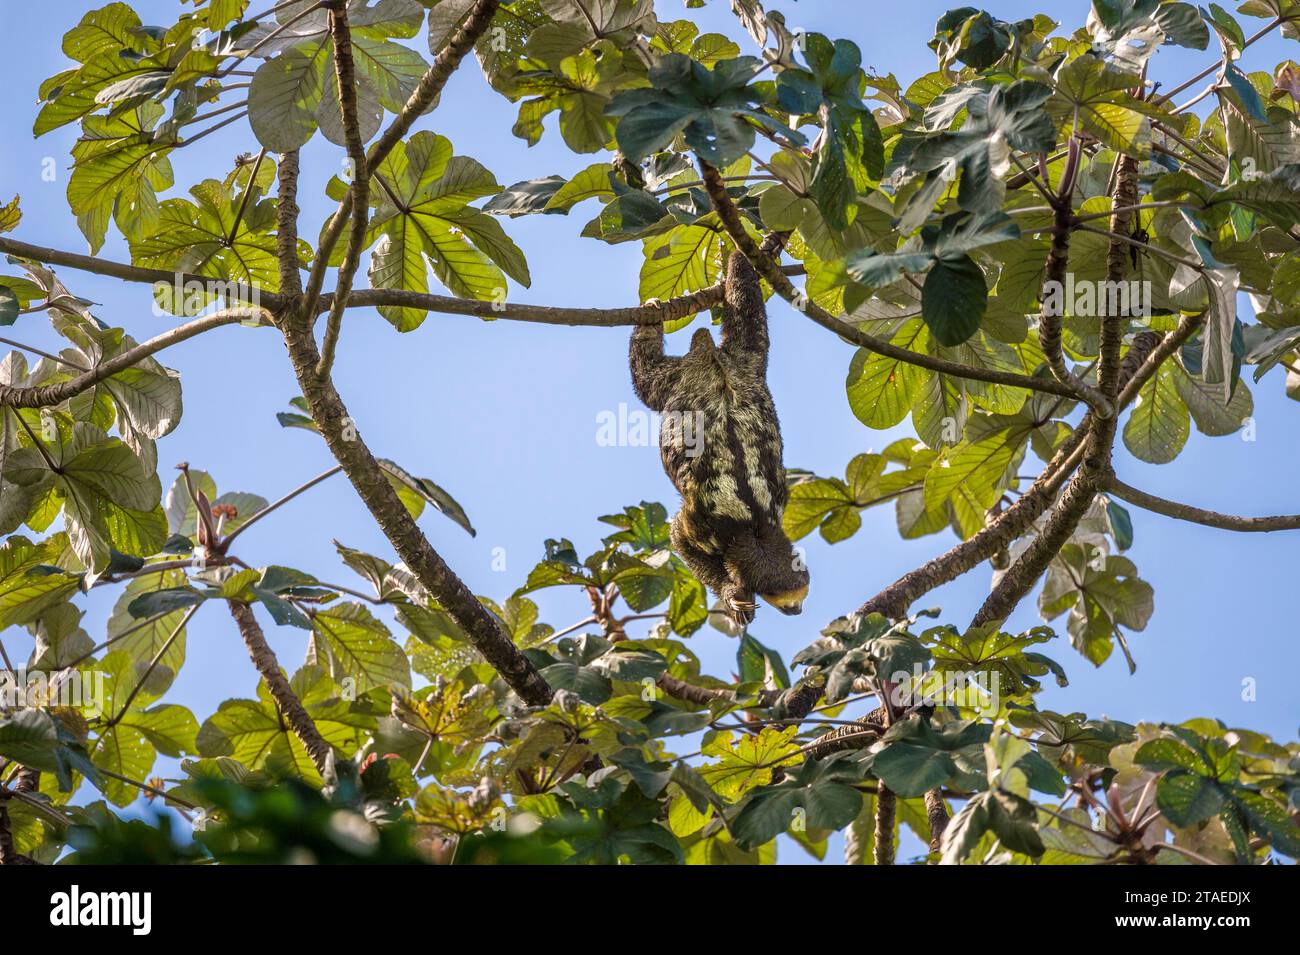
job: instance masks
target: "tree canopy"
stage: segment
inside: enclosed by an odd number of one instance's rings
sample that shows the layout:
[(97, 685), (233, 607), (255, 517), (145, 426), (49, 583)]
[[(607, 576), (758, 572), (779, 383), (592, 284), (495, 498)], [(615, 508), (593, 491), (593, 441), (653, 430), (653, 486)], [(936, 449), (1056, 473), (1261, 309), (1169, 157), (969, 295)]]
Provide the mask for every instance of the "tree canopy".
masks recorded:
[[(1128, 635), (1154, 620), (1155, 593), (1127, 552), (1147, 512), (1231, 532), (1293, 532), (1300, 515), (1238, 516), (1154, 496), (1115, 473), (1115, 447), (1150, 465), (1173, 464), (1193, 435), (1230, 436), (1251, 425), (1253, 388), (1300, 390), (1300, 65), (1251, 70), (1250, 47), (1273, 32), (1300, 39), (1300, 9), (1283, 0), (1248, 0), (1235, 10), (1159, 0), (1095, 0), (1074, 23), (955, 8), (934, 25), (935, 70), (906, 81), (865, 68), (855, 41), (800, 31), (756, 0), (731, 0), (735, 36), (706, 32), (649, 0), (287, 0), (260, 11), (247, 0), (188, 0), (172, 24), (148, 25), (123, 1), (88, 11), (62, 35), (68, 68), (40, 83), (35, 136), (78, 124), (66, 199), (90, 255), (26, 243), (20, 197), (0, 208), (0, 325), (17, 337), (42, 313), (66, 344), (57, 355), (13, 340), (0, 370), (0, 862), (321, 862), (772, 863), (780, 835), (822, 859), (831, 833), (844, 831), (847, 863), (893, 864), (904, 829), (939, 863), (1255, 864), (1300, 856), (1300, 745), (1213, 719), (1130, 723), (1038, 706), (1045, 681), (1065, 685), (1064, 655), (1138, 665)], [(710, 611), (710, 596), (672, 549), (665, 504), (643, 501), (598, 518), (607, 532), (593, 554), (555, 538), (513, 593), (474, 595), (416, 522), (428, 512), (473, 535), (472, 516), (440, 485), (367, 444), (332, 375), (354, 311), (373, 308), (400, 333), (414, 333), (432, 311), (563, 326), (687, 326), (721, 304), (724, 261), (742, 253), (807, 334), (843, 340), (847, 405), (867, 429), (911, 424), (913, 435), (845, 462), (842, 476), (788, 471), (787, 535), (841, 543), (859, 531), (866, 508), (893, 508), (902, 539), (934, 538), (933, 558), (893, 582), (864, 578), (809, 645), (788, 657)], [(301, 392), (278, 420), (322, 440), (338, 463), (277, 500), (218, 487), (203, 461), (164, 481), (156, 449), (182, 422), (182, 374), (163, 364), (167, 347), (236, 323), (281, 336)], [(532, 276), (511, 224), (534, 214), (599, 244), (640, 243), (639, 305), (615, 309), (514, 301)], [(337, 546), (339, 584), (289, 566), (261, 566), (240, 534), (340, 472), (384, 533), (391, 554)], [(511, 133), (529, 143), (557, 137), (589, 166), (508, 184), (430, 125), (449, 77), (473, 69), (519, 110)], [(198, 613), (228, 615), (261, 679), (206, 714), (168, 697)], [(80, 272), (134, 282), (174, 324), (140, 343), (74, 290)], [(186, 150), (213, 135), (248, 148), (223, 179), (186, 180)], [(991, 568), (992, 588), (975, 613), (921, 603), (937, 586)], [(193, 840), (119, 813), (143, 794), (190, 820)], [(1161, 45), (1204, 51), (1205, 70), (1188, 80), (1152, 76)], [(297, 152), (319, 134), (340, 150), (342, 174), (311, 182)], [(736, 639), (734, 674), (705, 673), (691, 641)], [(285, 668), (267, 641), (266, 626), (309, 633), (307, 659)], [(118, 595), (105, 634), (81, 626), (87, 594), (103, 587)], [(571, 596), (578, 622), (544, 622), (532, 595), (551, 587)], [(337, 208), (325, 222), (301, 221), (299, 189), (322, 189)], [(1034, 592), (1044, 625), (1011, 633), (1005, 621)], [(110, 231), (126, 239), (129, 262), (99, 257)]]

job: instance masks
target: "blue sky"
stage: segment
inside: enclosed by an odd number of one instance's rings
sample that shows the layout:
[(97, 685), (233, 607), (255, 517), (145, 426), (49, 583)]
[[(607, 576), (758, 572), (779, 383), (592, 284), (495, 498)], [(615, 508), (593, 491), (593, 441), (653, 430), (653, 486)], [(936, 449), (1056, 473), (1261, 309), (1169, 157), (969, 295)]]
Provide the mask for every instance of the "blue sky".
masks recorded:
[[(479, 532), (475, 539), (435, 513), (421, 519), (434, 545), (476, 592), (502, 600), (525, 579), (548, 537), (568, 536), (586, 553), (605, 530), (596, 517), (647, 499), (677, 505), (653, 447), (602, 447), (596, 440), (599, 413), (637, 407), (626, 367), (627, 329), (563, 328), (431, 314), (420, 330), (401, 336), (373, 311), (351, 310), (344, 328), (335, 378), (372, 450), (440, 483), (461, 501)], [(1293, 739), (1300, 712), (1292, 680), (1300, 671), (1293, 593), (1297, 537), (1230, 534), (1133, 510), (1137, 541), (1129, 554), (1155, 589), (1156, 612), (1147, 630), (1130, 638), (1138, 673), (1129, 675), (1119, 654), (1096, 670), (1062, 640), (1047, 649), (1068, 671), (1071, 686), (1042, 694), (1041, 706), (1132, 720), (1208, 716)], [(298, 392), (282, 344), (274, 331), (233, 325), (162, 353), (164, 364), (182, 371), (186, 411), (179, 429), (160, 443), (160, 465), (186, 461), (213, 474), (221, 490), (248, 490), (273, 499), (333, 464), (322, 442), (308, 432), (281, 429), (274, 416)], [(7, 94), (0, 106), (8, 136), (0, 158), (0, 200), (22, 195), (21, 240), (78, 251), (86, 249), (64, 197), (75, 125), (34, 140), (30, 133), (39, 81), (66, 66), (59, 37), (95, 4), (11, 4), (4, 17), (11, 38), (0, 76)], [(1214, 509), (1251, 514), (1296, 512), (1296, 405), (1285, 399), (1276, 370), (1255, 388), (1256, 441), (1194, 435), (1174, 464), (1154, 468), (1119, 452), (1116, 467), (1122, 479), (1152, 492)], [(844, 379), (853, 350), (781, 303), (773, 302), (770, 383), (783, 422), (787, 465), (839, 476), (849, 459), (911, 431), (871, 432), (853, 418), (845, 398)], [(806, 539), (813, 586), (802, 617), (786, 618), (762, 609), (751, 632), (789, 658), (829, 621), (954, 542), (951, 534), (900, 542), (891, 509), (876, 508), (853, 539), (831, 547), (816, 536)], [(506, 229), (529, 257), (533, 287), (511, 290), (511, 299), (540, 304), (618, 306), (636, 303), (640, 245), (609, 246), (578, 236), (593, 206), (571, 214), (506, 220)], [(503, 184), (550, 174), (572, 174), (601, 157), (568, 153), (552, 123), (533, 149), (509, 133), (517, 109), (488, 88), (476, 66), (469, 63), (449, 84), (437, 111), (416, 125), (449, 136), (457, 151), (486, 164)], [(341, 475), (300, 498), (241, 538), (238, 555), (253, 565), (288, 564), (340, 583), (356, 583), (334, 554), (331, 538), (390, 558), (392, 551)], [(863, 5), (807, 0), (780, 5), (790, 25), (855, 40), (867, 65), (907, 83), (935, 67), (926, 43), (948, 3)], [(256, 678), (228, 616), (215, 607), (202, 610), (189, 628), (187, 665), (168, 696), (204, 718), (225, 698), (252, 696)], [(143, 340), (171, 322), (152, 313), (148, 288), (62, 269), (72, 290), (99, 303), (97, 315)], [(259, 148), (245, 124), (237, 124), (172, 158), (180, 184), (226, 175), (236, 154)], [(332, 209), (323, 185), (338, 169), (341, 152), (318, 136), (303, 153), (302, 234), (311, 237)], [(943, 620), (964, 625), (987, 594), (990, 572), (984, 566), (921, 601), (944, 608)], [(986, 8), (1008, 21), (1043, 11), (1073, 28), (1087, 15), (1085, 2), (992, 0)], [(1153, 60), (1153, 76), (1175, 86), (1211, 62), (1216, 53), (1162, 49)], [(536, 594), (545, 621), (563, 628), (590, 612), (581, 592)], [(706, 627), (690, 643), (714, 673), (733, 669), (735, 642)], [(271, 643), (290, 670), (303, 658), (305, 634), (266, 623)], [(1246, 68), (1270, 70), (1296, 48), (1274, 36), (1247, 51)], [(43, 348), (58, 344), (41, 315), (24, 316), (6, 335)], [(745, 40), (720, 0), (692, 14), (702, 26)], [(146, 22), (171, 23), (180, 6), (173, 0), (141, 0), (134, 5)], [(89, 632), (99, 634), (114, 595), (95, 594), (87, 604)], [(1008, 622), (1012, 630), (1039, 623), (1032, 598)], [(25, 632), (4, 634), (11, 655), (24, 658), (31, 646)], [(111, 235), (102, 256), (126, 261), (125, 244)], [(687, 15), (677, 0), (660, 0), (661, 18)], [(1255, 702), (1241, 699), (1244, 678), (1258, 681)], [(46, 156), (57, 161), (57, 181), (41, 179)], [(506, 571), (493, 571), (494, 548), (504, 548)], [(1263, 21), (1242, 18), (1248, 34)], [(689, 330), (669, 346), (684, 349)]]

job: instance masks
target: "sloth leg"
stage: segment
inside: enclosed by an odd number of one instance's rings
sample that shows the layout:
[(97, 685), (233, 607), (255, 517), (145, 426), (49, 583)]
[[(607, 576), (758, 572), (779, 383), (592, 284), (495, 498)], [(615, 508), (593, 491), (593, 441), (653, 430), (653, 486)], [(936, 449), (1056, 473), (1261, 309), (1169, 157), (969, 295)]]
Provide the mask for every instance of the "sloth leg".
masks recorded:
[(682, 511), (678, 513), (672, 522), (671, 537), (674, 548), (699, 580), (711, 591), (717, 595), (724, 606), (729, 617), (739, 624), (746, 624), (752, 620), (756, 606), (753, 593), (735, 578), (720, 554), (704, 548), (693, 535), (689, 520)]

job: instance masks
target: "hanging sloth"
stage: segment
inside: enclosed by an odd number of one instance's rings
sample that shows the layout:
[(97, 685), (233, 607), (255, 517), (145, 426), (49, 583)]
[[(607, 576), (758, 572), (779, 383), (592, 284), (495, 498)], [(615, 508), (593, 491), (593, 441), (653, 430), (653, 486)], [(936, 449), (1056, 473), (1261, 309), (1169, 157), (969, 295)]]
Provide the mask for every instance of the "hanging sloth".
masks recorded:
[(630, 342), (630, 365), (635, 392), (647, 406), (663, 415), (660, 444), (664, 469), (681, 495), (682, 505), (672, 522), (672, 546), (701, 582), (717, 595), (730, 619), (743, 626), (754, 618), (756, 594), (786, 614), (799, 614), (809, 586), (809, 573), (781, 527), (787, 497), (780, 428), (774, 404), (765, 380), (769, 344), (766, 313), (758, 276), (743, 254), (734, 251), (727, 262), (720, 346), (715, 345), (709, 329), (697, 330), (684, 357), (665, 356), (662, 323), (636, 326)]

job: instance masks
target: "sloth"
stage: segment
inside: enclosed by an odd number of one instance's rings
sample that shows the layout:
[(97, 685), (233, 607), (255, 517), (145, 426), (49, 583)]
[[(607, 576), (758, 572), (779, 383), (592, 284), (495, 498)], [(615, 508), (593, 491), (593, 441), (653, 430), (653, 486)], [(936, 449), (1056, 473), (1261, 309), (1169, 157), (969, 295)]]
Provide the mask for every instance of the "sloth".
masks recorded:
[(630, 341), (630, 365), (635, 393), (652, 410), (663, 414), (659, 447), (665, 471), (681, 495), (682, 505), (671, 524), (671, 540), (676, 551), (703, 584), (716, 594), (726, 615), (742, 627), (754, 618), (756, 594), (785, 614), (799, 614), (809, 586), (809, 574), (782, 528), (782, 516), (787, 500), (781, 433), (774, 403), (765, 380), (769, 344), (766, 312), (758, 276), (743, 254), (733, 251), (727, 263), (721, 319), (721, 346), (716, 346), (708, 328), (697, 329), (684, 357), (665, 355), (662, 323), (636, 326)]

